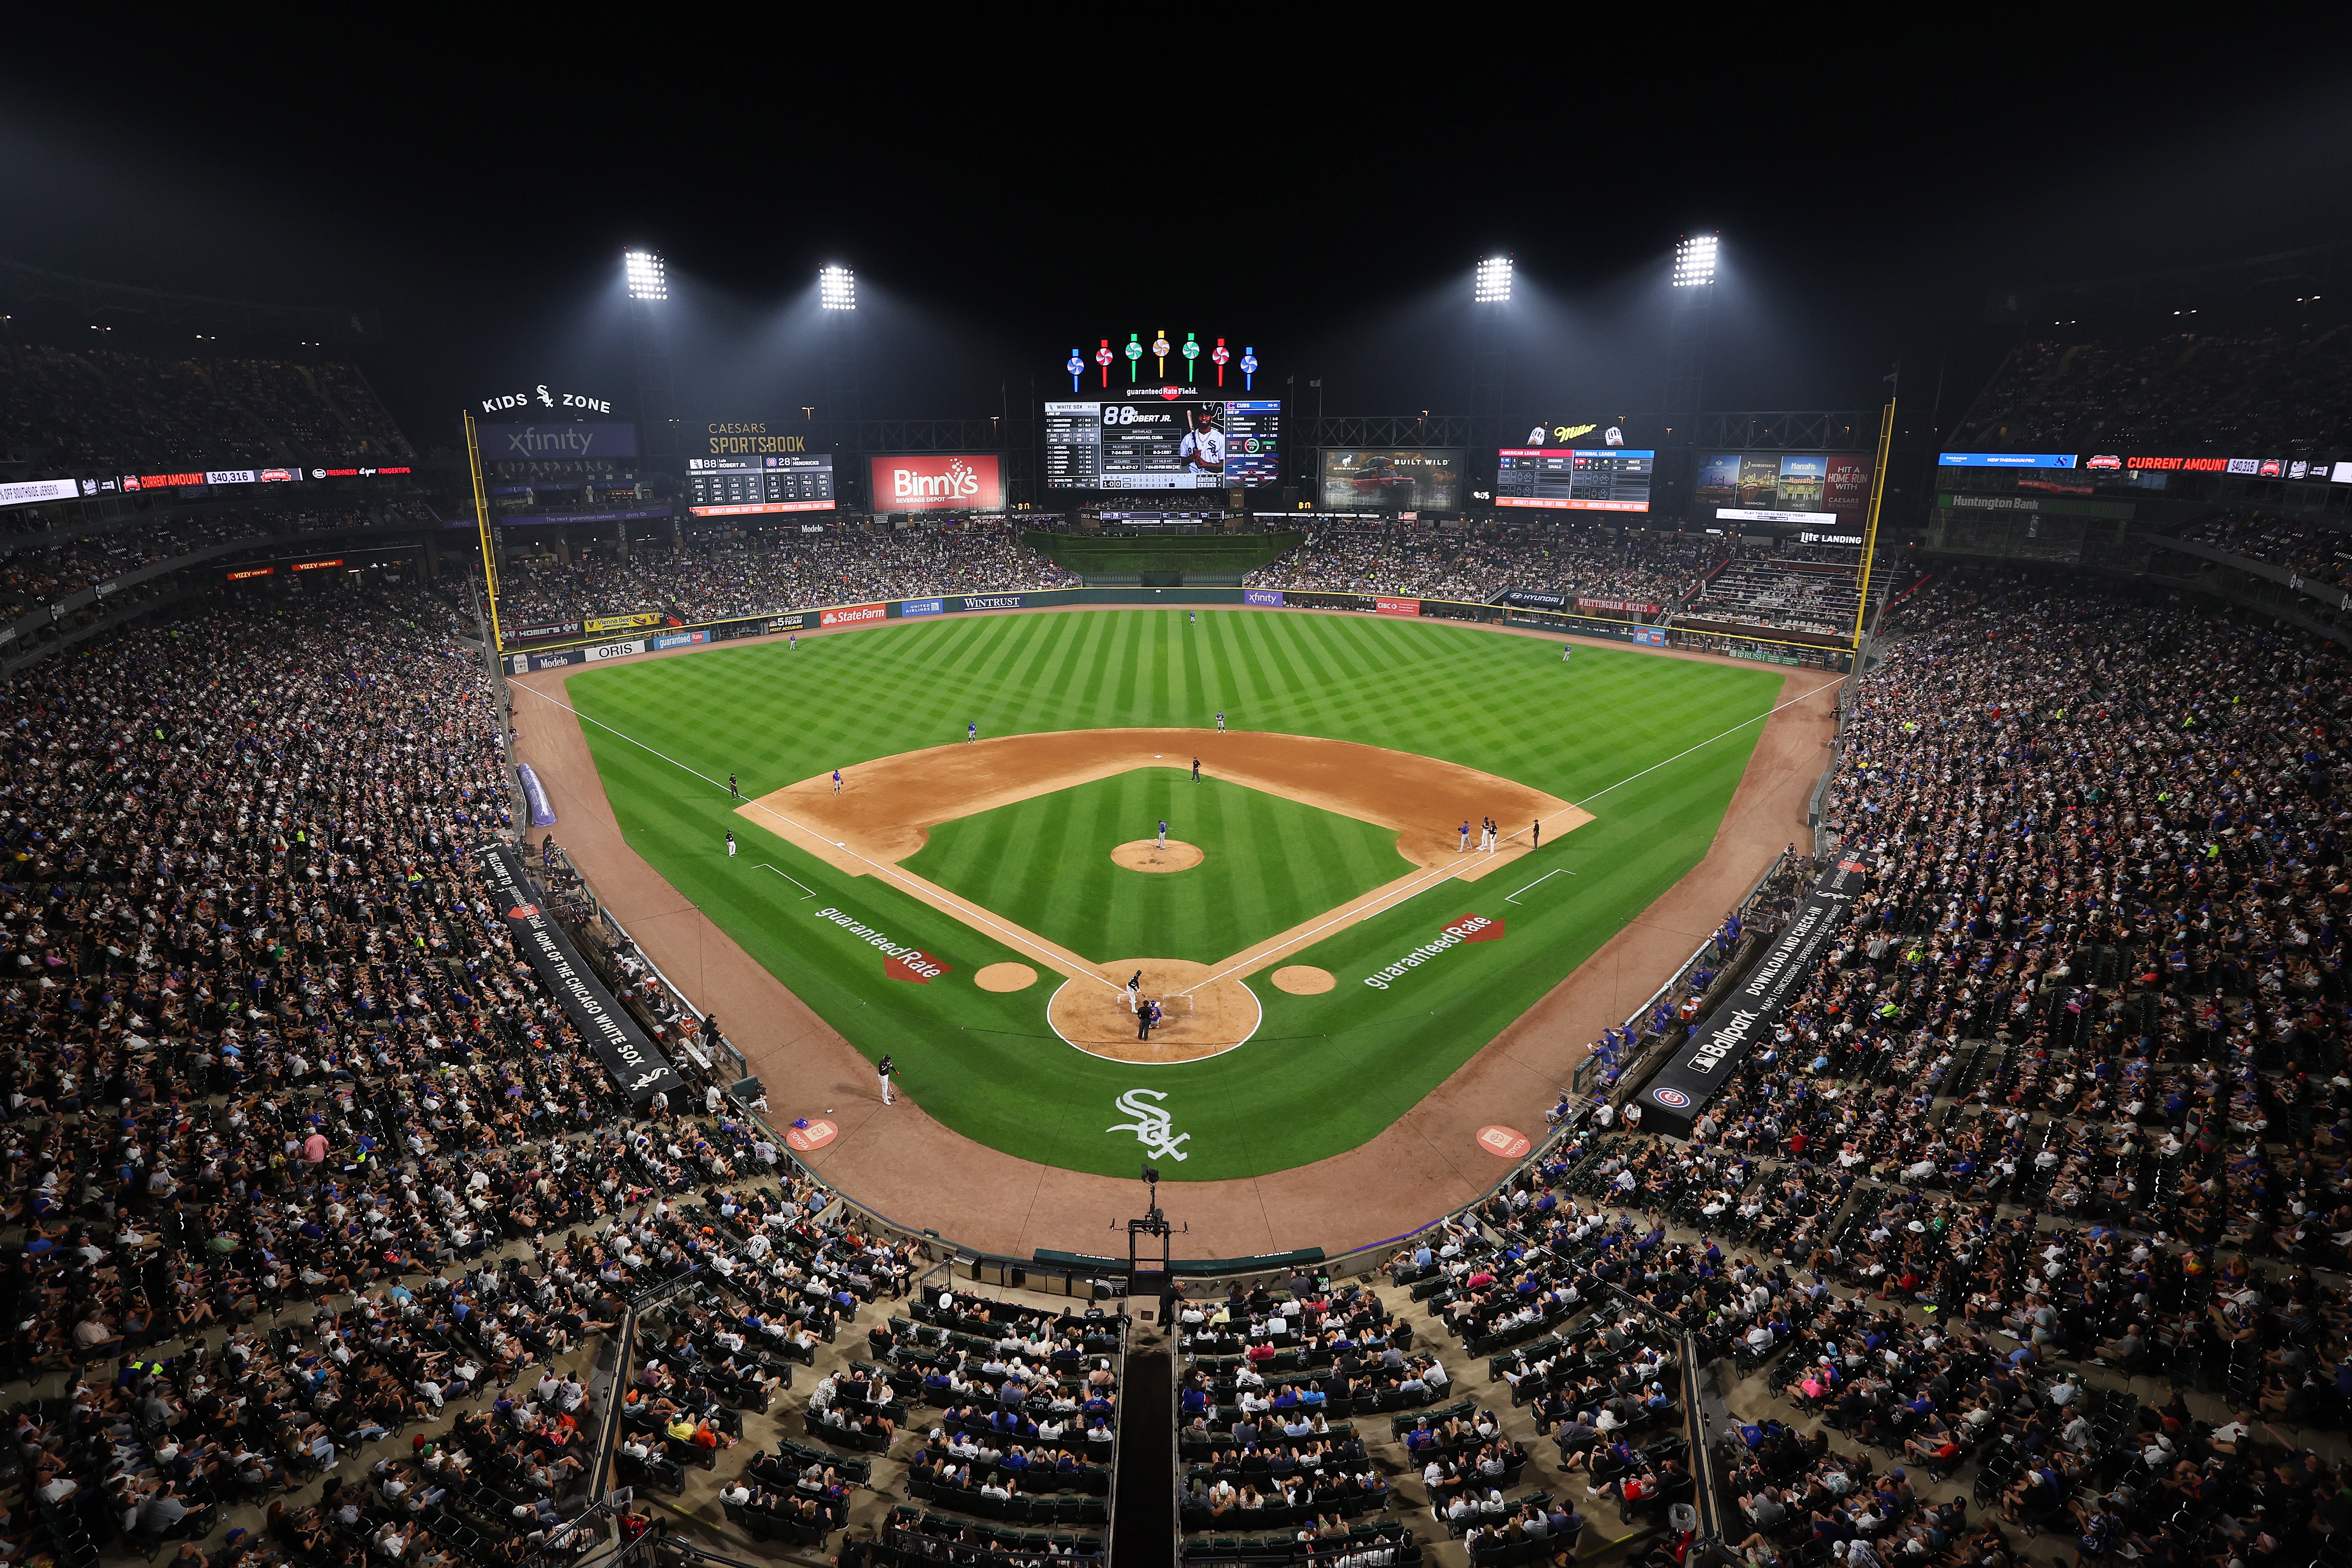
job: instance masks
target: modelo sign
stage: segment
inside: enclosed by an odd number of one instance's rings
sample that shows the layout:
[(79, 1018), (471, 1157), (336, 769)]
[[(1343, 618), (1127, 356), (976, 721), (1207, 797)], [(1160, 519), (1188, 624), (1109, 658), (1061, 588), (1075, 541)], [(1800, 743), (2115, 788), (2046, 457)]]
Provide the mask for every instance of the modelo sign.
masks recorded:
[(999, 457), (982, 455), (918, 455), (870, 458), (870, 505), (876, 512), (906, 512), (947, 510), (1002, 510), (1004, 504)]

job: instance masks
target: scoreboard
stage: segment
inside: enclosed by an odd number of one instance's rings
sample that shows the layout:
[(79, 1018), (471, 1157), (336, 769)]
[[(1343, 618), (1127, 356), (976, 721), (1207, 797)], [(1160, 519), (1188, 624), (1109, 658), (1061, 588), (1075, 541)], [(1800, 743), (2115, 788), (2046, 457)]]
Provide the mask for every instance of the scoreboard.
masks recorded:
[(1494, 500), (1497, 507), (1648, 512), (1655, 450), (1603, 447), (1500, 449)]
[(1045, 406), (1045, 487), (1049, 489), (1144, 490), (1251, 488), (1275, 482), (1279, 477), (1281, 400), (1229, 400), (1140, 396), (1122, 401), (1047, 402)]
[(688, 511), (698, 517), (834, 510), (836, 504), (831, 453), (688, 458)]

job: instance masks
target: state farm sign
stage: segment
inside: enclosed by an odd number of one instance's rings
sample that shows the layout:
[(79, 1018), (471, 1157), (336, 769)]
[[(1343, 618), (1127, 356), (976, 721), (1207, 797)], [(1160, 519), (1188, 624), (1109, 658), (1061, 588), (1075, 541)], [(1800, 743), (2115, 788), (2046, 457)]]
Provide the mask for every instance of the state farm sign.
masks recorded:
[(825, 626), (857, 624), (883, 620), (887, 614), (887, 607), (883, 603), (827, 608), (820, 614), (820, 625)]
[(876, 512), (898, 512), (956, 509), (1001, 510), (1004, 504), (999, 457), (982, 455), (920, 455), (870, 458), (871, 507)]

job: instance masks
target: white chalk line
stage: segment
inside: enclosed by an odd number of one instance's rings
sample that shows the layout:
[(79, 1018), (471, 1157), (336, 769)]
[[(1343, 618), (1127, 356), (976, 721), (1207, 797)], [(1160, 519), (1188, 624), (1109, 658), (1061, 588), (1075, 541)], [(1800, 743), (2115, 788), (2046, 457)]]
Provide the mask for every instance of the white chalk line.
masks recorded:
[[(1381, 905), (1391, 906), (1455, 875), (1456, 868), (1446, 867), (1353, 912), (1322, 923), (1287, 940), (1269, 951), (1211, 976), (1197, 984), (1206, 985), (1226, 977), (1241, 968), (1260, 964), (1334, 926), (1361, 922)], [(1803, 701), (1821, 691), (1842, 683), (1843, 679), (1822, 684), (1662, 761), (1583, 798), (1589, 803), (1687, 755)], [(1507, 839), (1518, 837), (1517, 832), (1504, 836)], [(1582, 802), (1569, 802), (1571, 806), (1580, 808)]]
[[(924, 902), (940, 901), (970, 921), (997, 932), (1046, 959), (1056, 972), (1064, 972), (1060, 958), (1017, 929), (1003, 924), (985, 911), (967, 908), (935, 889), (918, 888), (908, 877), (887, 863), (876, 862), (838, 842), (824, 840), (877, 873), (889, 879)], [(621, 731), (528, 685), (510, 683), (573, 715), (576, 721), (595, 725), (719, 790), (727, 788), (715, 779)], [(822, 839), (824, 835), (757, 801), (743, 803), (803, 832)], [(1087, 976), (1114, 991), (1120, 988), (1088, 969)]]
[(1565, 868), (1557, 868), (1506, 897), (1505, 902), (1516, 904), (1519, 894), (1528, 890), (1555, 876), (1561, 874), (1576, 875), (1577, 873)]
[(796, 887), (801, 888), (805, 897), (812, 898), (816, 896), (814, 891), (771, 863), (759, 863), (754, 868), (768, 868)]

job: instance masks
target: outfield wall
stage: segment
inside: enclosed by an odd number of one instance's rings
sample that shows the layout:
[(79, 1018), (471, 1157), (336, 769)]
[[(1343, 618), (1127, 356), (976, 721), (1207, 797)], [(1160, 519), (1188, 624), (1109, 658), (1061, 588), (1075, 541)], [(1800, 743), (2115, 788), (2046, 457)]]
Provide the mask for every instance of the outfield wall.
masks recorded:
[(560, 634), (540, 641), (500, 644), (501, 668), (510, 675), (743, 638), (977, 612), (1049, 609), (1092, 605), (1138, 607), (1207, 605), (1350, 611), (1400, 618), (1488, 623), (1621, 641), (1645, 647), (1684, 648), (1765, 662), (1845, 671), (1852, 666), (1850, 651), (1785, 640), (1653, 626), (1562, 610), (1386, 595), (1246, 588), (1097, 587), (961, 594), (828, 605), (591, 637), (573, 630), (582, 623), (565, 623)]

